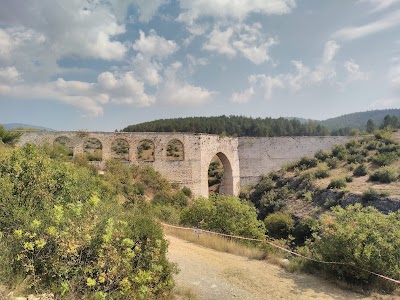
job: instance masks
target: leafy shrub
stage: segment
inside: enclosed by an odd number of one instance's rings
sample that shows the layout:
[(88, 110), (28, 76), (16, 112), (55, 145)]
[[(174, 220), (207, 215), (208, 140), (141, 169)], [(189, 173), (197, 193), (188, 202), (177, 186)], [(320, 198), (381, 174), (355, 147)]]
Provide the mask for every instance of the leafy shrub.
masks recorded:
[(260, 200), (261, 196), (275, 187), (276, 184), (271, 177), (264, 177), (255, 187), (255, 189), (251, 196), (252, 201), (255, 203)]
[(348, 155), (347, 160), (348, 163), (361, 163), (365, 162), (365, 157), (363, 155), (359, 154), (354, 154), (352, 155)]
[(284, 201), (283, 200), (278, 193), (274, 190), (270, 190), (262, 196), (257, 207), (259, 211), (259, 218), (263, 219), (266, 215), (271, 213), (277, 211), (281, 210), (285, 205)]
[(161, 220), (170, 224), (179, 224), (180, 220), (180, 214), (181, 210), (178, 208), (174, 206), (170, 205), (157, 205), (152, 208), (153, 213), (157, 219)]
[(359, 165), (354, 169), (353, 174), (353, 175), (357, 177), (364, 176), (368, 174), (368, 170), (366, 165), (365, 164), (361, 164)]
[[(2, 231), (0, 241), (1, 247), (6, 249), (0, 253), (0, 260), (10, 267), (13, 277), (27, 276), (30, 287), (36, 291), (51, 290), (57, 294), (57, 298), (64, 297), (75, 299), (89, 298), (138, 299), (150, 299), (169, 293), (173, 285), (172, 275), (173, 268), (166, 258), (167, 243), (164, 239), (161, 227), (147, 215), (146, 210), (141, 207), (133, 207), (129, 210), (116, 202), (109, 190), (109, 184), (102, 181), (87, 169), (67, 163), (52, 160), (41, 150), (32, 145), (28, 145), (14, 151), (0, 160), (0, 227)], [(98, 196), (109, 197), (103, 200)]]
[(325, 161), (330, 169), (334, 169), (338, 167), (339, 163), (339, 160), (335, 157), (331, 158), (329, 158)]
[(381, 141), (387, 144), (393, 143), (393, 136), (391, 131), (389, 130), (377, 130), (373, 132), (376, 139)]
[(209, 199), (200, 198), (195, 200), (191, 206), (183, 210), (181, 214), (181, 224), (207, 229), (223, 233), (255, 238), (265, 238), (265, 227), (263, 223), (257, 219), (257, 214), (255, 208), (237, 198), (230, 196), (211, 194)]
[(307, 239), (311, 238), (313, 233), (317, 231), (319, 227), (319, 223), (317, 219), (316, 219), (312, 217), (308, 216), (306, 217), (296, 224), (291, 233), (294, 237), (296, 241), (296, 244), (300, 245), (304, 244)]
[(346, 175), (345, 177), (345, 181), (348, 183), (352, 182), (353, 181), (353, 177), (350, 175)]
[(316, 152), (314, 157), (321, 161), (325, 161), (329, 156), (329, 153), (324, 151), (320, 149), (321, 150), (319, 150)]
[(373, 162), (379, 166), (385, 166), (389, 165), (398, 160), (399, 155), (395, 152), (384, 152), (386, 153), (381, 153), (377, 155), (373, 158)]
[(371, 188), (369, 188), (369, 189), (363, 192), (362, 196), (362, 200), (367, 202), (379, 200), (380, 196), (380, 194), (375, 189)]
[(186, 196), (190, 198), (191, 196), (192, 198), (192, 193), (191, 189), (187, 187), (183, 187), (181, 190)]
[(330, 183), (327, 188), (330, 189), (341, 189), (347, 186), (346, 182), (344, 178), (338, 178), (336, 179), (332, 179)]
[(314, 174), (316, 178), (326, 178), (330, 176), (329, 168), (328, 168), (327, 164), (323, 163), (319, 163), (321, 164), (318, 164), (318, 168), (315, 172)]
[(395, 278), (400, 274), (400, 266), (398, 258), (400, 255), (400, 217), (399, 213), (391, 213), (387, 216), (379, 212), (375, 208), (369, 207), (364, 208), (359, 204), (344, 209), (340, 207), (334, 207), (331, 213), (326, 213), (321, 217), (322, 222), (320, 230), (321, 235), (310, 245), (317, 258), (327, 261), (336, 261), (349, 264), (350, 265), (316, 265), (317, 268), (322, 268), (336, 277), (341, 278), (351, 283), (356, 283), (365, 285), (368, 289), (377, 288), (389, 292), (397, 288), (397, 285), (366, 272), (362, 272), (358, 269), (348, 266), (353, 265)]
[(386, 166), (387, 167), (382, 167), (377, 170), (372, 174), (370, 175), (369, 179), (372, 181), (377, 181), (381, 183), (390, 183), (396, 181), (399, 175), (397, 171), (394, 168)]
[(277, 212), (267, 216), (264, 221), (268, 234), (272, 237), (277, 238), (287, 238), (293, 228), (294, 228), (295, 222), (289, 214), (285, 212)]
[(340, 160), (345, 160), (348, 154), (348, 150), (342, 145), (335, 145), (332, 149), (332, 155)]
[(1, 142), (5, 144), (12, 144), (16, 142), (21, 135), (22, 134), (18, 132), (14, 132), (6, 130), (1, 124), (0, 126), (0, 142)]
[(314, 157), (303, 157), (297, 162), (297, 166), (302, 169), (308, 169), (314, 167), (316, 167), (318, 163), (318, 160)]

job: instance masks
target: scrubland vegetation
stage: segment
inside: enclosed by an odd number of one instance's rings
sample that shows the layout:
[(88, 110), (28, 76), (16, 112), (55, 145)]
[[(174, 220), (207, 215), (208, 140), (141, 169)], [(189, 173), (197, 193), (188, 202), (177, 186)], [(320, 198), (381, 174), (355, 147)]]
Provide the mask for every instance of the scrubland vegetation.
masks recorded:
[(400, 197), (398, 176), (400, 145), (394, 141), (389, 131), (377, 131), (374, 136), (355, 139), (344, 145), (335, 146), (331, 151), (319, 151), (312, 157), (304, 158), (268, 175), (255, 186), (241, 192), (240, 198), (215, 194), (206, 199), (194, 199), (189, 188), (180, 188), (164, 179), (150, 166), (129, 166), (118, 160), (108, 161), (105, 173), (99, 176), (96, 168), (88, 163), (85, 157), (70, 158), (68, 148), (61, 145), (40, 147), (29, 145), (16, 149), (0, 144), (0, 282), (12, 288), (22, 284), (26, 290), (55, 292), (58, 298), (73, 299), (168, 299), (174, 286), (173, 277), (176, 268), (166, 260), (167, 243), (157, 219), (163, 222), (263, 240), (267, 238), (277, 244), (318, 260), (340, 262), (344, 265), (321, 264), (285, 254), (262, 243), (240, 242), (213, 236), (194, 234), (190, 231), (163, 229), (168, 233), (223, 251), (258, 258), (279, 256), (291, 259), (288, 269), (292, 271), (303, 270), (342, 280), (369, 290), (394, 292), (396, 285), (352, 266), (370, 270), (399, 280), (400, 270), (400, 214), (398, 210), (370, 207), (385, 199)]

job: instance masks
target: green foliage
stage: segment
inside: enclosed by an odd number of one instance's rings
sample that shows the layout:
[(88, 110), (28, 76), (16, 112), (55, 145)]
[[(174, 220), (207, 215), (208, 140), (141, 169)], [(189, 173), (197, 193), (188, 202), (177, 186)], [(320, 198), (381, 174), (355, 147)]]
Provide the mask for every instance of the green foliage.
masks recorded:
[[(173, 285), (173, 268), (166, 258), (167, 243), (164, 239), (160, 226), (149, 217), (144, 206), (136, 204), (129, 209), (117, 203), (114, 199), (111, 187), (116, 186), (116, 182), (128, 180), (127, 170), (110, 164), (110, 172), (118, 171), (117, 178), (113, 182), (106, 174), (103, 180), (93, 174), (89, 169), (72, 164), (50, 159), (43, 150), (31, 145), (27, 145), (4, 156), (0, 161), (0, 256), (1, 266), (9, 266), (0, 271), (1, 279), (11, 282), (18, 277), (27, 277), (30, 287), (37, 291), (50, 290), (56, 293), (58, 297), (68, 297), (77, 299), (96, 297), (119, 299), (152, 299), (170, 292)], [(124, 189), (122, 185), (115, 188), (117, 192)]]
[(191, 196), (192, 198), (192, 193), (191, 189), (187, 187), (183, 187), (181, 190), (186, 196), (190, 198)]
[(331, 157), (333, 158), (327, 158), (325, 161), (326, 163), (330, 169), (334, 169), (338, 167), (339, 163), (339, 160), (335, 157)]
[(169, 205), (177, 207), (183, 207), (187, 206), (188, 202), (188, 198), (182, 191), (178, 191), (174, 193), (163, 191), (156, 193), (152, 201), (153, 205)]
[(222, 136), (254, 136), (258, 137), (265, 136), (323, 136), (329, 133), (327, 129), (314, 121), (303, 123), (296, 119), (289, 120), (284, 118), (280, 118), (276, 119), (268, 118), (263, 119), (259, 118), (252, 118), (240, 116), (220, 116), (218, 117), (193, 117), (173, 119), (167, 119), (157, 120), (129, 126), (123, 129), (123, 131), (132, 132), (182, 132), (203, 133), (216, 134)]
[(385, 152), (377, 155), (373, 158), (373, 162), (379, 166), (385, 166), (389, 165), (398, 160), (399, 157), (397, 153), (395, 152)]
[(353, 175), (357, 177), (364, 176), (368, 174), (368, 169), (366, 165), (366, 164), (363, 163), (359, 165), (354, 169), (353, 174)]
[(372, 181), (377, 181), (381, 183), (390, 183), (396, 181), (399, 176), (398, 172), (393, 168), (391, 167), (385, 166), (387, 167), (382, 167), (380, 168), (370, 175), (369, 179)]
[(300, 220), (296, 225), (291, 232), (291, 233), (295, 239), (297, 245), (301, 245), (305, 243), (306, 240), (311, 238), (313, 233), (317, 232), (319, 228), (319, 223), (318, 219), (316, 219), (310, 216), (308, 216), (303, 219)]
[(267, 230), (268, 235), (272, 236), (271, 237), (280, 239), (281, 238), (287, 238), (291, 231), (294, 227), (295, 226), (295, 222), (290, 215), (290, 214), (280, 211), (282, 212), (277, 212), (269, 215), (265, 218), (264, 222)]
[(367, 202), (379, 200), (380, 196), (379, 192), (372, 188), (369, 188), (369, 189), (363, 192), (362, 196), (362, 200)]
[(316, 167), (318, 163), (318, 159), (317, 159), (314, 157), (303, 157), (297, 162), (296, 166), (302, 169), (303, 170), (308, 169), (314, 167)]
[(18, 132), (14, 132), (6, 130), (1, 124), (0, 126), (0, 143), (11, 144), (15, 143), (21, 135), (22, 134)]
[(335, 178), (337, 179), (332, 179), (330, 183), (327, 188), (330, 189), (341, 189), (346, 187), (347, 186), (346, 181), (344, 178)]
[(347, 149), (342, 145), (335, 145), (332, 149), (332, 155), (340, 160), (344, 160), (346, 159), (348, 154), (349, 154)]
[(318, 169), (315, 171), (314, 176), (317, 178), (326, 178), (330, 176), (329, 168), (327, 164), (325, 163), (321, 163), (319, 164), (318, 165)]
[(348, 183), (353, 182), (353, 177), (350, 175), (346, 175), (345, 177), (345, 181)]
[(235, 197), (222, 195), (213, 194), (207, 199), (201, 198), (194, 201), (193, 205), (183, 210), (181, 216), (181, 224), (212, 230), (223, 233), (261, 239), (265, 238), (265, 228), (263, 222), (257, 220), (257, 214), (255, 208)]
[(144, 184), (149, 188), (157, 192), (160, 191), (165, 191), (169, 192), (171, 189), (171, 184), (164, 178), (152, 167), (148, 165), (143, 165), (145, 166), (133, 166), (131, 169), (135, 178), (140, 179), (140, 181)]
[(255, 187), (255, 189), (253, 193), (252, 194), (251, 198), (253, 202), (259, 200), (263, 194), (264, 194), (274, 188), (276, 184), (271, 177), (264, 177)]
[(311, 246), (316, 258), (328, 261), (335, 261), (350, 264), (348, 265), (318, 265), (319, 268), (323, 267), (325, 271), (331, 273), (336, 277), (352, 283), (362, 284), (369, 288), (378, 288), (387, 292), (394, 290), (398, 286), (371, 274), (349, 266), (353, 265), (395, 278), (400, 274), (400, 266), (399, 262), (400, 252), (400, 213), (391, 213), (387, 216), (370, 207), (363, 208), (360, 204), (353, 206), (349, 206), (345, 209), (338, 207), (334, 207), (331, 213), (327, 213), (321, 218), (322, 222), (320, 230), (321, 234)]
[(374, 131), (374, 135), (376, 139), (385, 143), (393, 143), (393, 138), (392, 131), (390, 130), (386, 130), (382, 129), (384, 130), (378, 130)]
[(325, 161), (329, 156), (329, 153), (326, 152), (322, 150), (318, 150), (315, 154), (315, 156), (314, 157), (321, 161)]

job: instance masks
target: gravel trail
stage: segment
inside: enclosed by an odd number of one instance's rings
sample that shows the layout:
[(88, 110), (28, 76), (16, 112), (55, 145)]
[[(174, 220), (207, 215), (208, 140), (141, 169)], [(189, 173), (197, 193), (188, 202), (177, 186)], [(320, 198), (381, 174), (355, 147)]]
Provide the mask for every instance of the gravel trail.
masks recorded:
[(210, 300), (251, 299), (283, 299), (290, 300), (315, 299), (334, 300), (361, 299), (366, 300), (371, 298), (347, 290), (343, 290), (333, 284), (321, 279), (307, 274), (289, 273), (278, 266), (270, 264), (264, 261), (251, 260), (247, 258), (217, 251), (200, 246), (171, 236), (166, 236), (170, 243), (168, 256), (171, 261), (177, 263), (180, 271), (176, 278), (177, 286), (183, 288), (189, 288), (201, 299)]

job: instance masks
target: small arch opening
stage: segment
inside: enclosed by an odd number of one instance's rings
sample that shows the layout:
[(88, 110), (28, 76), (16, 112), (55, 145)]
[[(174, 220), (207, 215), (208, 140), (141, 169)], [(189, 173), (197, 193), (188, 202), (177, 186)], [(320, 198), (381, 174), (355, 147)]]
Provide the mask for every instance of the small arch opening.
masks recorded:
[(64, 136), (59, 136), (54, 140), (53, 145), (58, 154), (59, 152), (60, 154), (60, 155), (71, 159), (73, 156), (73, 148), (71, 140), (68, 137)]
[(151, 162), (155, 161), (155, 148), (154, 143), (150, 140), (143, 140), (139, 142), (139, 145), (137, 149), (137, 157), (138, 161)]
[(84, 150), (84, 153), (88, 161), (102, 161), (102, 144), (99, 139), (95, 138), (90, 138), (86, 139), (83, 146)]
[(184, 160), (184, 146), (182, 142), (176, 139), (173, 140), (172, 140), (167, 144), (167, 148), (166, 153), (167, 160), (172, 161), (179, 161)]
[(221, 152), (219, 152), (212, 158), (209, 164), (208, 171), (208, 189), (209, 193), (215, 193), (232, 195), (234, 194), (233, 187), (233, 181), (232, 170), (231, 165), (226, 155)]
[(117, 160), (127, 163), (129, 162), (129, 143), (124, 139), (117, 139), (112, 142), (111, 147), (111, 158)]

